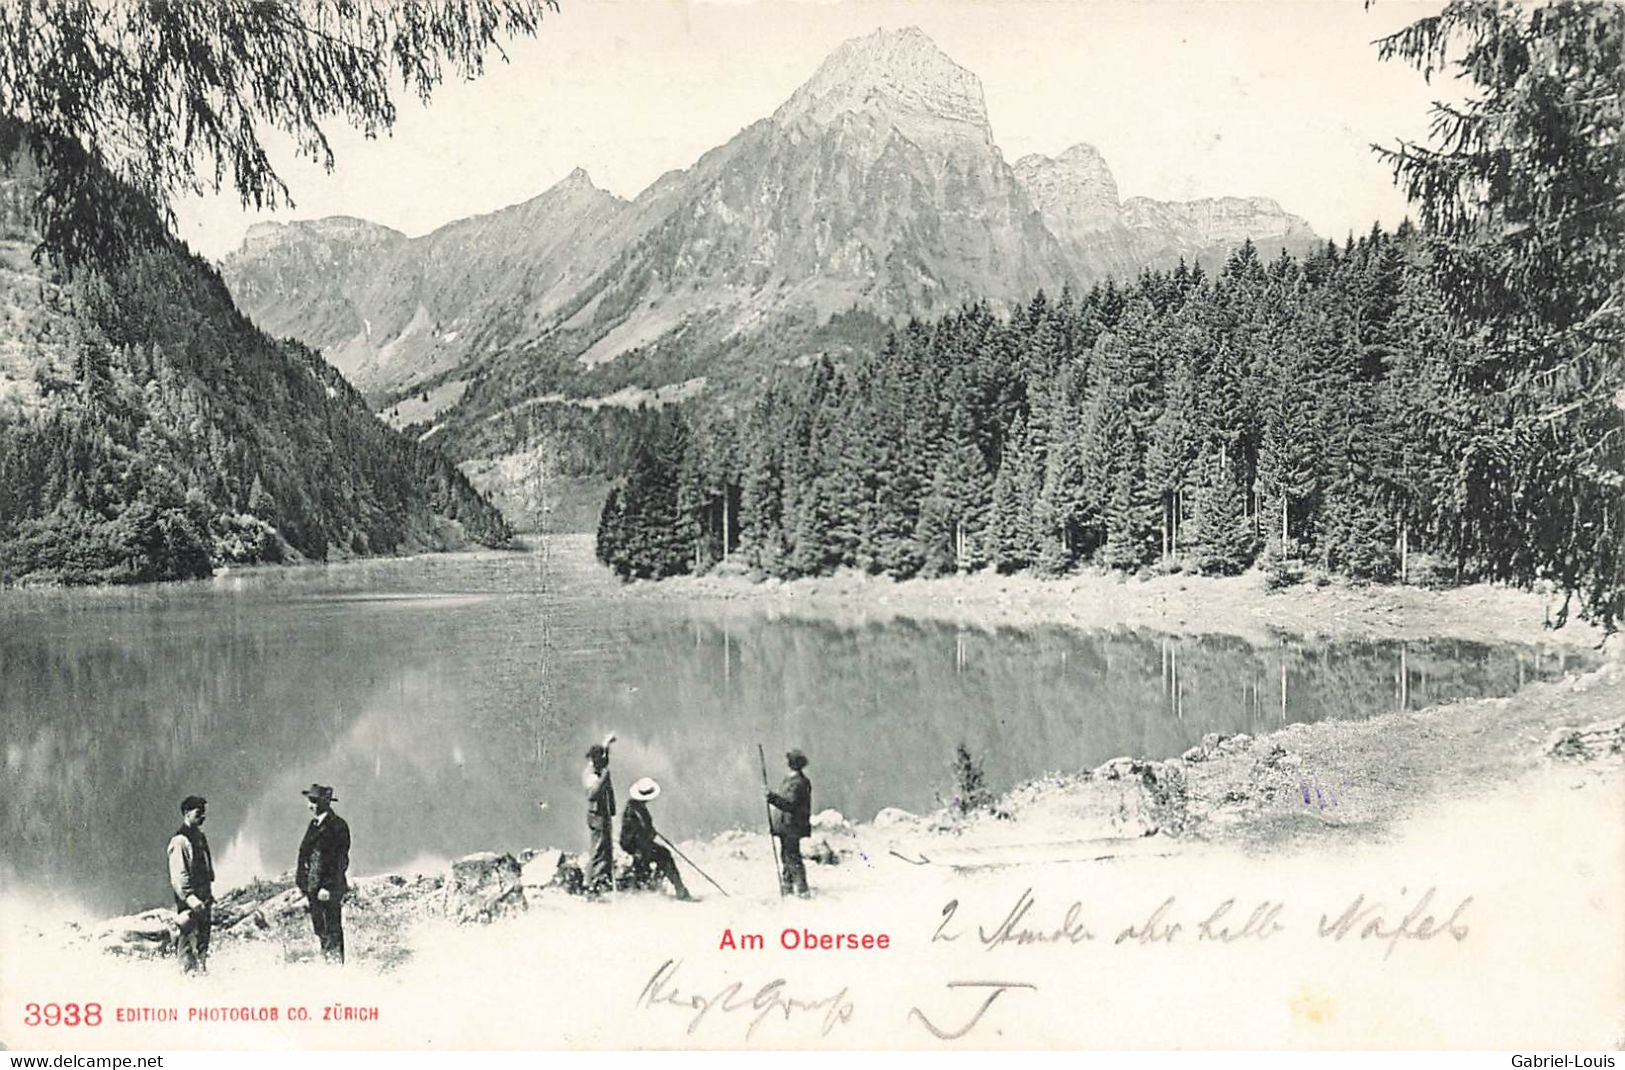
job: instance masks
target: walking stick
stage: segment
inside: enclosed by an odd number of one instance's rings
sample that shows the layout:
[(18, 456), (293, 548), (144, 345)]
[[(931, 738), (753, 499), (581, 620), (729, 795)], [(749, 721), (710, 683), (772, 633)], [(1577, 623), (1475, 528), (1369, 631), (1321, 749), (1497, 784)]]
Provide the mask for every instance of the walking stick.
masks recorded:
[(679, 857), (727, 897), (731, 897), (727, 890), (689, 858), (673, 843), (662, 834), (657, 831), (654, 835), (664, 843)]
[[(785, 889), (780, 869), (780, 864), (777, 841), (772, 832), (772, 805), (770, 801), (765, 801), (768, 813), (768, 825), (775, 867), (775, 879), (778, 884), (781, 900), (785, 894)], [(765, 761), (765, 752), (761, 743), (758, 743), (758, 749), (764, 788), (764, 793), (771, 790), (769, 784)]]

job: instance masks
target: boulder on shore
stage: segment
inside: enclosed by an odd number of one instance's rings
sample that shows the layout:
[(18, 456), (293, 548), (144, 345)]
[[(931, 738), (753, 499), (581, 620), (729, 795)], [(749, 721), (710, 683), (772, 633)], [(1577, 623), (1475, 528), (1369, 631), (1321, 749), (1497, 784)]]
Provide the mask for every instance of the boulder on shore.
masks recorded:
[(839, 852), (825, 839), (811, 840), (803, 850), (803, 856), (805, 860), (818, 864), (827, 865), (839, 865), (841, 860)]
[(97, 927), (90, 937), (103, 952), (145, 958), (155, 958), (173, 953), (179, 934), (179, 928), (176, 911), (166, 908), (156, 908), (136, 914), (113, 918)]
[(839, 810), (825, 809), (812, 817), (811, 826), (817, 832), (828, 833), (851, 833), (851, 827)]
[(917, 824), (920, 820), (918, 816), (902, 809), (894, 807), (885, 807), (877, 813), (872, 823), (875, 828), (892, 828)]
[(458, 859), (452, 863), (450, 877), (446, 884), (444, 914), (459, 924), (488, 923), (497, 918), (527, 910), (528, 905), (522, 886), (522, 870), (514, 856), (507, 853), (482, 852)]
[(554, 884), (558, 876), (559, 870), (566, 857), (565, 851), (557, 849), (534, 850), (527, 849), (519, 854), (518, 859), (521, 863), (521, 886), (529, 892), (543, 890)]
[(1091, 772), (1092, 779), (1105, 783), (1116, 782), (1121, 786), (1112, 820), (1114, 834), (1120, 836), (1142, 836), (1159, 832), (1177, 834), (1184, 830), (1188, 818), (1185, 762), (1181, 759), (1154, 761), (1138, 758), (1118, 757), (1104, 763)]
[(1188, 763), (1197, 763), (1242, 752), (1250, 748), (1253, 742), (1252, 737), (1245, 733), (1232, 734), (1206, 733), (1200, 744), (1185, 751), (1181, 758)]
[(1581, 727), (1564, 726), (1553, 731), (1547, 742), (1546, 752), (1551, 758), (1585, 761), (1618, 755), (1625, 751), (1625, 718), (1594, 722)]

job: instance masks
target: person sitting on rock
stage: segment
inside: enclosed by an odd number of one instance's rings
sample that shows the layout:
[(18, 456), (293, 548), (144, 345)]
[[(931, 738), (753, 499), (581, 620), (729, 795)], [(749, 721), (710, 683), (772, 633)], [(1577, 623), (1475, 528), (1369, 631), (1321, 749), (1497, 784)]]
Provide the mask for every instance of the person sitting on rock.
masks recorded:
[(691, 899), (670, 851), (656, 842), (657, 832), (647, 804), (660, 794), (660, 786), (651, 778), (643, 777), (631, 785), (628, 804), (622, 816), (620, 847), (634, 858), (632, 868), (635, 887), (657, 887), (656, 871), (670, 882), (679, 901)]

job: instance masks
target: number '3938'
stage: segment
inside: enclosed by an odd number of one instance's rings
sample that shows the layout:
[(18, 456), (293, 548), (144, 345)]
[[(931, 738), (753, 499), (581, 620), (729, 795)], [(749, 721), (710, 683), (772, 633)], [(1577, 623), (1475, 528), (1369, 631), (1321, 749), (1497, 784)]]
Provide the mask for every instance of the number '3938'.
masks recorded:
[(50, 1002), (42, 1004), (31, 1002), (25, 1004), (24, 1026), (73, 1027), (80, 1026), (92, 1027), (102, 1025), (102, 1006), (98, 1003)]

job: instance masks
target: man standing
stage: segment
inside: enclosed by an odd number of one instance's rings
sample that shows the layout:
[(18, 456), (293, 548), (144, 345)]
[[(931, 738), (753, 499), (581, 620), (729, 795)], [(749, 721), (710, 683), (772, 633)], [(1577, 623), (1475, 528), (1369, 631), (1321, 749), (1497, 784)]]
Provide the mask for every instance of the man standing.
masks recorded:
[(303, 792), (313, 816), (300, 845), (296, 870), (296, 886), (306, 895), (314, 930), (324, 957), (328, 962), (342, 964), (344, 960), (344, 939), (342, 921), (342, 900), (348, 889), (346, 878), (351, 840), (350, 831), (346, 822), (331, 809), (336, 798), (331, 787), (314, 784)]
[(656, 870), (671, 883), (677, 899), (686, 901), (692, 898), (683, 881), (670, 851), (656, 842), (656, 830), (647, 803), (660, 795), (659, 784), (651, 778), (645, 777), (633, 783), (629, 792), (629, 801), (621, 823), (620, 845), (633, 859), (634, 880), (640, 887), (652, 884)]
[(768, 791), (766, 797), (771, 807), (771, 829), (779, 844), (782, 868), (781, 891), (785, 893), (792, 891), (803, 898), (809, 894), (799, 840), (811, 834), (811, 809), (812, 791), (809, 779), (802, 772), (809, 760), (800, 749), (792, 749), (785, 755), (790, 772), (781, 785), (779, 792)]
[(214, 876), (211, 852), (202, 828), (206, 818), (206, 799), (192, 794), (181, 802), (181, 825), (169, 842), (167, 850), (169, 878), (174, 894), (180, 929), (176, 955), (183, 973), (206, 973), (212, 926), (212, 883)]
[(617, 737), (611, 732), (601, 744), (593, 744), (586, 753), (588, 764), (582, 775), (582, 784), (587, 800), (587, 820), (590, 842), (590, 859), (586, 880), (588, 893), (595, 893), (613, 890), (613, 856), (612, 819), (616, 813), (615, 796), (609, 769), (609, 746)]

